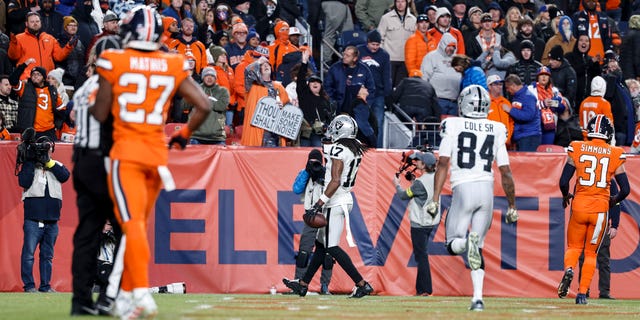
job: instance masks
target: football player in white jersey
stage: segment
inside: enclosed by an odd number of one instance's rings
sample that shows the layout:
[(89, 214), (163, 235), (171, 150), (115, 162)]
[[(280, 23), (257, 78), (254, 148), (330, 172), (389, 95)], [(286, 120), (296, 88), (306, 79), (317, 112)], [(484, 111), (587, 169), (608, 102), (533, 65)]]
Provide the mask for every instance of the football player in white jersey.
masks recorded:
[(316, 272), (326, 259), (325, 254), (331, 255), (350, 277), (356, 285), (350, 297), (360, 298), (372, 293), (373, 289), (369, 283), (365, 281), (354, 265), (351, 259), (343, 249), (339, 247), (340, 237), (346, 225), (348, 244), (354, 246), (349, 226), (349, 214), (353, 206), (353, 199), (350, 191), (354, 185), (363, 154), (367, 151), (367, 147), (355, 138), (358, 131), (357, 125), (354, 119), (347, 115), (340, 115), (335, 117), (328, 127), (327, 134), (332, 142), (323, 146), (323, 152), (326, 159), (325, 190), (312, 210), (325, 215), (327, 222), (327, 226), (319, 228), (313, 257), (304, 276), (300, 279), (291, 280), (283, 279), (285, 285), (301, 296), (306, 296), (308, 285)]
[(445, 118), (441, 124), (441, 135), (442, 139), (439, 149), (439, 161), (436, 173), (433, 200), (428, 205), (427, 210), (434, 216), (439, 208), (439, 197), (451, 164), (450, 180), (452, 191), (452, 202), (445, 221), (447, 250), (453, 255), (467, 253), (473, 287), (473, 296), (470, 310), (483, 311), (482, 290), (485, 271), (482, 250), (485, 237), (492, 221), (494, 176), (492, 168), (492, 164), (495, 158), (502, 177), (502, 186), (507, 197), (509, 207), (505, 219), (507, 223), (514, 223), (518, 218), (515, 202), (515, 188), (505, 144), (507, 133), (505, 126), (501, 123), (486, 119), (491, 102), (489, 95), (485, 89), (477, 85), (471, 85), (462, 90), (458, 99), (460, 117)]

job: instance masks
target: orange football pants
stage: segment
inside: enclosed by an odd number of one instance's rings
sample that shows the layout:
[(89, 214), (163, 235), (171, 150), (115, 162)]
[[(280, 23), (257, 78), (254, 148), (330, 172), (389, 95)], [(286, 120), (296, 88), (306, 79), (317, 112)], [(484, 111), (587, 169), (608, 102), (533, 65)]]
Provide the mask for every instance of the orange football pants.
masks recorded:
[(582, 266), (578, 293), (586, 293), (591, 283), (596, 266), (597, 254), (601, 243), (608, 226), (608, 212), (592, 213), (572, 211), (567, 230), (567, 240), (568, 248), (565, 254), (564, 261), (565, 270), (570, 267), (575, 269), (581, 254), (584, 250), (584, 262)]
[(149, 288), (148, 266), (150, 259), (150, 250), (147, 235), (147, 219), (154, 205), (162, 186), (160, 177), (156, 166), (149, 166), (134, 162), (112, 160), (108, 181), (110, 194), (115, 206), (115, 214), (121, 226), (123, 234), (126, 235), (126, 240), (124, 256), (124, 269), (122, 275), (121, 290), (131, 291), (135, 288)]

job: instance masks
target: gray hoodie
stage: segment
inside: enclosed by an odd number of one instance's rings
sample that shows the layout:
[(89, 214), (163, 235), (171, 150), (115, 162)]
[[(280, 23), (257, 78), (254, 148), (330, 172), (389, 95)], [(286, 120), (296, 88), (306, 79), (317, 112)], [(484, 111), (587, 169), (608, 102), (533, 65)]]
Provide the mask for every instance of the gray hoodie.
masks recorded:
[(451, 55), (446, 54), (445, 49), (449, 43), (453, 43), (457, 45), (457, 40), (449, 33), (444, 33), (438, 45), (437, 49), (426, 54), (421, 65), (421, 71), (425, 80), (429, 81), (435, 90), (438, 98), (453, 100), (457, 99), (459, 94), (461, 79), (462, 75), (456, 71), (451, 65), (452, 57), (455, 53), (455, 49)]

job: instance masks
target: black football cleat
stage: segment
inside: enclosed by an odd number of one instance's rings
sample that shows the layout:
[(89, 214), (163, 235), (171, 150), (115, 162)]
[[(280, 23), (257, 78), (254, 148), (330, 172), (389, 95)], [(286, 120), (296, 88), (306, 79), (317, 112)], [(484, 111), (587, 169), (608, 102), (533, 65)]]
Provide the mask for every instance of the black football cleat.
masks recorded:
[[(558, 287), (558, 294), (559, 298), (565, 298), (568, 294), (569, 290), (573, 277), (573, 272), (572, 268), (568, 268), (565, 272), (561, 281)], [(586, 300), (586, 295), (585, 298)]]
[(299, 279), (290, 280), (286, 278), (283, 278), (283, 283), (296, 294), (297, 294), (302, 297), (305, 297), (307, 293), (308, 289), (308, 287), (300, 284)]
[(576, 297), (576, 304), (585, 305), (589, 302), (587, 302), (586, 294), (578, 293), (578, 295)]
[(367, 295), (369, 295), (374, 291), (372, 287), (369, 283), (365, 281), (364, 285), (360, 286), (361, 287), (356, 286), (353, 291), (349, 298), (361, 298)]
[(484, 309), (484, 304), (482, 300), (475, 300), (477, 301), (472, 301), (471, 305), (469, 308), (469, 310), (474, 311), (483, 311)]

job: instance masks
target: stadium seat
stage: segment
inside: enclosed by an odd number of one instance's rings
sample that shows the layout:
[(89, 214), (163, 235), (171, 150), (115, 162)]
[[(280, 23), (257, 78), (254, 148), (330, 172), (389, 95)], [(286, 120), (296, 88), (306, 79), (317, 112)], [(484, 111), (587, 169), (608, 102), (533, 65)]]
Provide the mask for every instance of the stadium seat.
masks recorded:
[(167, 123), (164, 128), (164, 130), (165, 136), (170, 137), (171, 137), (174, 132), (177, 131), (181, 130), (182, 126), (187, 124), (181, 123)]
[(539, 145), (536, 151), (538, 152), (555, 153), (565, 153), (566, 151), (564, 147), (558, 145), (544, 144), (543, 145)]

